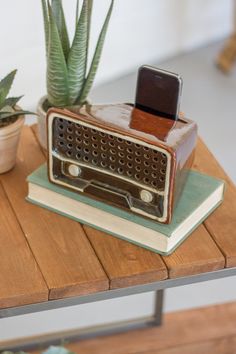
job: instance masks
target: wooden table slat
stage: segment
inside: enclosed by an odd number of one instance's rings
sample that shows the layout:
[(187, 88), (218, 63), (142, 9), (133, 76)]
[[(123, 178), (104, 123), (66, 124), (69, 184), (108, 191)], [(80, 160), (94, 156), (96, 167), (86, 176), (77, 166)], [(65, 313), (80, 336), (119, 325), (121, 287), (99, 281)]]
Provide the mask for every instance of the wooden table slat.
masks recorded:
[(30, 128), (24, 127), (22, 134), (16, 167), (10, 172), (0, 177), (7, 195), (24, 232), (32, 251), (43, 274), (49, 289), (49, 298), (53, 299), (85, 294), (109, 289), (109, 281), (82, 228), (77, 222), (73, 221), (42, 208), (33, 205), (25, 201), (27, 190), (26, 176), (46, 160), (40, 149)]
[(48, 288), (28, 245), (23, 233), (11, 207), (1, 184), (0, 185), (0, 245), (1, 243), (0, 252), (0, 308), (4, 308), (46, 301), (48, 300)]
[(218, 270), (224, 268), (225, 264), (225, 259), (223, 255), (203, 225), (200, 225), (183, 243), (170, 255), (166, 257), (163, 257), (169, 271), (169, 278), (175, 278), (179, 277), (192, 275)]
[[(217, 244), (220, 248), (225, 256), (226, 260), (226, 267), (232, 267), (236, 266), (236, 187), (226, 174), (213, 155), (205, 145), (202, 140), (199, 140), (194, 164), (194, 168), (204, 173), (223, 179), (227, 182), (224, 200), (221, 206), (212, 214), (208, 217), (204, 224)], [(236, 158), (234, 162), (236, 167)]]
[(83, 227), (100, 260), (110, 280), (110, 288), (112, 289), (126, 287), (161, 280), (168, 278), (167, 268), (159, 255), (127, 242), (114, 237), (103, 232), (99, 231), (87, 226)]

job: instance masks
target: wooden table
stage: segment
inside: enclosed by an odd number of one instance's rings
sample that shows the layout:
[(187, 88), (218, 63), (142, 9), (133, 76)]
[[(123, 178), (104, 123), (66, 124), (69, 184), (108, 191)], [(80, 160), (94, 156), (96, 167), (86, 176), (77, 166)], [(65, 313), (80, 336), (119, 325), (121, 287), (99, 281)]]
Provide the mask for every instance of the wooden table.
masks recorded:
[[(0, 175), (0, 285), (0, 318), (21, 314), (56, 308), (154, 290), (160, 290), (169, 287), (228, 276), (236, 274), (236, 189), (213, 156), (200, 139), (198, 143), (194, 168), (227, 181), (227, 188), (224, 202), (172, 255), (164, 257), (108, 235), (26, 202), (27, 188), (26, 177), (41, 164), (45, 161), (45, 157), (37, 142), (34, 128), (24, 127), (21, 138), (16, 167), (8, 173)], [(160, 324), (162, 293), (160, 291), (153, 323)]]

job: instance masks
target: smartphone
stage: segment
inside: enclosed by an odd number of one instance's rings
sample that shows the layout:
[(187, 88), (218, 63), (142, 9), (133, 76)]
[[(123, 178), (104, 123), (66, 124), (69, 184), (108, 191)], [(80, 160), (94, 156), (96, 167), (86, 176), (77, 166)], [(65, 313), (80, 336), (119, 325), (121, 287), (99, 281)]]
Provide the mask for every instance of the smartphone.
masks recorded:
[(167, 71), (146, 65), (139, 67), (136, 92), (135, 107), (146, 112), (166, 118), (174, 120), (178, 120), (180, 101), (182, 90), (182, 78), (177, 74)]

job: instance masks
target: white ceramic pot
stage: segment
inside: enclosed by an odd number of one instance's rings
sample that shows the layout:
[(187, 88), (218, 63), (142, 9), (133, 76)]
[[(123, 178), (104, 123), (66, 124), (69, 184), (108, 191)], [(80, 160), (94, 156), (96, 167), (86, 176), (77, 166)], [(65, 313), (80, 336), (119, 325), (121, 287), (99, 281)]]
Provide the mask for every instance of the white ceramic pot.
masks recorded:
[(21, 129), (24, 123), (25, 118), (23, 115), (18, 117), (18, 118), (15, 122), (4, 127), (0, 128), (0, 173), (3, 173), (8, 171), (14, 167), (16, 161), (16, 157), (19, 140), (21, 131)]
[(44, 108), (44, 104), (47, 98), (47, 96), (43, 96), (40, 100), (37, 107), (37, 113), (38, 131), (38, 138), (41, 146), (46, 150), (47, 150), (47, 138), (46, 119), (46, 115), (47, 113), (45, 109)]

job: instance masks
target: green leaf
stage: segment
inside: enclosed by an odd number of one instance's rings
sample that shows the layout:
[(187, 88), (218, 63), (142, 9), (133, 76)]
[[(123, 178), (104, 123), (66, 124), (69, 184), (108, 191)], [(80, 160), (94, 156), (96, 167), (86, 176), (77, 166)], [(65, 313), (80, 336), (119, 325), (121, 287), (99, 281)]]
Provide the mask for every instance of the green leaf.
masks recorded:
[(65, 18), (64, 12), (61, 0), (52, 0), (52, 11), (57, 27), (61, 42), (65, 58), (67, 60), (70, 49), (70, 45), (67, 27), (66, 23)]
[(17, 70), (15, 70), (10, 73), (3, 79), (0, 82), (0, 106), (2, 106), (3, 105), (6, 98), (9, 92), (15, 77)]
[(64, 106), (70, 104), (68, 94), (68, 77), (66, 61), (64, 55), (56, 23), (52, 13), (52, 9), (48, 1), (49, 23), (49, 40), (48, 51), (47, 74), (47, 87), (48, 99), (49, 103), (53, 106), (59, 107)]
[(6, 113), (14, 113), (15, 112), (14, 108), (13, 108), (10, 106), (7, 105), (3, 107), (0, 111), (0, 115), (1, 113), (1, 112)]
[(4, 103), (1, 107), (0, 105), (0, 111), (3, 107), (4, 109), (4, 106), (9, 106), (14, 107), (19, 101), (23, 96), (18, 96), (20, 97), (12, 97), (5, 99)]
[(89, 72), (82, 90), (82, 92), (78, 99), (76, 100), (76, 104), (83, 104), (86, 99), (89, 92), (92, 86), (97, 70), (101, 56), (102, 51), (108, 26), (110, 19), (114, 3), (114, 0), (112, 0), (107, 14), (106, 18), (99, 36), (97, 44), (92, 61)]
[(91, 20), (93, 4), (93, 0), (88, 0), (88, 17), (87, 34), (87, 42), (86, 53), (86, 57), (85, 66), (86, 64), (85, 72), (84, 81), (85, 79), (85, 78), (87, 70), (88, 57), (89, 49), (90, 29), (91, 31)]
[(43, 13), (44, 27), (45, 41), (45, 45), (46, 55), (47, 57), (48, 49), (49, 33), (49, 25), (48, 12), (46, 2), (45, 0), (41, 0), (42, 9)]
[(21, 115), (35, 114), (35, 113), (28, 111), (23, 111), (7, 112), (2, 112), (1, 110), (0, 115), (0, 120), (9, 118), (14, 117)]
[(83, 85), (86, 69), (87, 38), (88, 32), (87, 28), (88, 26), (88, 0), (84, 0), (79, 20), (76, 29), (71, 49), (68, 58), (67, 67), (68, 65), (68, 76), (69, 92), (71, 104), (73, 104), (77, 98), (80, 92)]

